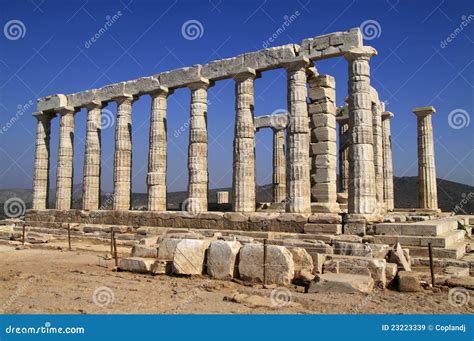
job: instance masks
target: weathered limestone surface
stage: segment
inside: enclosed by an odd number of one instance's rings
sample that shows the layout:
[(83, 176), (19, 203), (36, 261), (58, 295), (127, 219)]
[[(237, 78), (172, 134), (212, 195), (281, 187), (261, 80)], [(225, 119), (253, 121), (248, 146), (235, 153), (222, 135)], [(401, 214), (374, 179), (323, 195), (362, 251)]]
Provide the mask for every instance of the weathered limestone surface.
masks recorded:
[(301, 277), (304, 272), (312, 274), (314, 266), (313, 260), (310, 254), (302, 247), (293, 247), (289, 249), (293, 257), (295, 273), (295, 278)]
[(210, 276), (217, 279), (230, 279), (235, 277), (238, 272), (236, 266), (237, 256), (239, 252), (242, 245), (237, 241), (223, 241), (219, 240), (217, 241), (213, 241), (210, 246), (208, 251), (207, 262), (207, 271)]
[(238, 212), (254, 212), (256, 204), (256, 194), (255, 155), (255, 129), (253, 121), (254, 101), (254, 81), (256, 77), (256, 72), (252, 69), (248, 69), (235, 76), (236, 112), (234, 136), (233, 157), (233, 192), (232, 197), (233, 211)]
[(264, 128), (271, 128), (278, 131), (286, 128), (288, 124), (288, 114), (286, 113), (274, 113), (276, 114), (258, 116), (254, 118), (254, 125), (256, 130), (258, 130)]
[(205, 79), (201, 79), (201, 81), (190, 84), (191, 96), (190, 124), (189, 131), (188, 162), (188, 170), (189, 174), (188, 187), (188, 201), (186, 207), (187, 211), (192, 213), (207, 212), (208, 194), (208, 144), (207, 121), (207, 92), (209, 85), (209, 81)]
[(57, 166), (56, 198), (56, 209), (63, 210), (71, 209), (72, 205), (72, 193), (73, 169), (74, 119), (74, 108), (70, 107), (64, 107), (59, 110), (60, 123), (59, 140), (59, 146)]
[(137, 257), (152, 258), (156, 258), (157, 256), (157, 248), (152, 246), (137, 245), (133, 245), (131, 253), (131, 257)]
[(391, 140), (391, 120), (394, 116), (393, 113), (385, 111), (382, 115), (383, 144), (383, 168), (384, 190), (384, 199), (387, 211), (393, 211), (394, 207), (394, 199), (393, 176), (392, 149)]
[(62, 108), (68, 106), (68, 104), (67, 97), (63, 94), (57, 94), (49, 96), (48, 96), (38, 99), (37, 106), (37, 112), (53, 111), (57, 111), (58, 108)]
[(151, 258), (131, 257), (127, 258), (120, 259), (119, 266), (121, 270), (133, 272), (138, 273), (149, 273), (153, 264), (155, 260)]
[[(266, 269), (267, 284), (289, 285), (294, 277), (295, 268), (291, 252), (283, 246), (269, 245), (267, 248), (267, 265)], [(263, 283), (263, 255), (264, 253), (262, 244), (246, 244), (241, 249), (240, 253), (239, 270), (240, 276), (243, 280), (247, 280), (253, 282)]]
[(87, 115), (86, 138), (84, 159), (83, 182), (83, 210), (97, 210), (100, 206), (100, 186), (101, 164), (101, 114), (102, 104), (99, 102), (91, 102), (87, 107)]
[(301, 51), (300, 55), (304, 55), (313, 60), (326, 58), (343, 55), (346, 52), (352, 49), (360, 47), (363, 45), (363, 37), (358, 27), (345, 32), (337, 32), (312, 38), (304, 39), (301, 44)]
[(382, 122), (382, 118), (383, 106), (380, 102), (376, 103), (372, 102), (373, 140), (374, 162), (375, 177), (376, 195), (376, 204), (378, 212), (382, 212), (385, 210), (384, 199), (384, 185), (383, 162), (383, 141)]
[(418, 138), (418, 166), (419, 188), (419, 208), (438, 210), (436, 175), (434, 151), (434, 145), (432, 123), (431, 116), (436, 111), (434, 107), (430, 106), (428, 107), (422, 107), (414, 108), (413, 111), (417, 116)]
[(312, 208), (313, 212), (339, 212), (339, 206), (337, 202), (336, 168), (337, 166), (336, 130), (335, 81), (334, 77), (326, 75), (312, 75), (308, 77), (310, 102), (309, 107), (309, 112), (311, 116), (311, 122), (318, 122), (311, 125), (311, 200), (317, 204), (312, 204)]
[(166, 211), (166, 196), (167, 190), (166, 185), (167, 163), (167, 134), (166, 117), (168, 88), (162, 88), (150, 94), (152, 100), (150, 120), (149, 143), (148, 166), (147, 184), (148, 186), (148, 211)]
[(182, 239), (172, 238), (164, 238), (161, 242), (158, 249), (158, 259), (168, 261), (173, 260), (175, 250), (178, 244), (181, 240)]
[(349, 181), (349, 145), (351, 140), (348, 121), (348, 116), (339, 120), (339, 155), (340, 179), (339, 177), (340, 185), (340, 192), (344, 193), (348, 193)]
[(114, 170), (114, 191), (113, 210), (129, 210), (131, 206), (131, 187), (132, 165), (132, 120), (131, 115), (133, 99), (133, 96), (129, 95), (123, 95), (116, 98), (117, 106), (117, 112), (115, 136)]
[(369, 276), (364, 275), (346, 274), (325, 273), (323, 274), (317, 274), (314, 281), (309, 284), (308, 293), (357, 293), (369, 293), (373, 290), (374, 284), (373, 279)]
[(273, 133), (273, 202), (280, 203), (285, 200), (286, 194), (286, 170), (285, 147), (285, 134), (284, 130), (275, 130), (274, 128)]
[(43, 210), (48, 208), (49, 184), (50, 156), (51, 120), (55, 115), (46, 114), (41, 112), (38, 112), (33, 114), (37, 120), (35, 151), (35, 159), (33, 183), (33, 190), (32, 207), (36, 210)]
[(349, 95), (348, 99), (349, 113), (349, 130), (351, 134), (352, 141), (349, 147), (349, 189), (348, 214), (374, 214), (376, 207), (375, 203), (376, 195), (375, 176), (373, 146), (372, 112), (371, 107), (370, 84), (370, 70), (369, 61), (372, 56), (376, 55), (375, 49), (368, 47), (362, 47), (350, 51), (344, 55), (349, 65)]
[(307, 96), (306, 79), (306, 68), (309, 64), (308, 60), (304, 58), (300, 58), (286, 63), (288, 86), (288, 103), (289, 119), (287, 131), (287, 142), (286, 146), (287, 150), (287, 170), (286, 174), (287, 180), (286, 211), (298, 213), (311, 213), (310, 182), (309, 147), (309, 135), (308, 112), (306, 100)]
[(203, 273), (204, 265), (204, 261), (206, 250), (209, 245), (209, 241), (192, 239), (182, 239), (176, 246), (173, 257), (173, 273), (187, 275), (198, 275)]
[(229, 193), (226, 191), (218, 191), (216, 194), (216, 200), (217, 204), (225, 204), (229, 203)]

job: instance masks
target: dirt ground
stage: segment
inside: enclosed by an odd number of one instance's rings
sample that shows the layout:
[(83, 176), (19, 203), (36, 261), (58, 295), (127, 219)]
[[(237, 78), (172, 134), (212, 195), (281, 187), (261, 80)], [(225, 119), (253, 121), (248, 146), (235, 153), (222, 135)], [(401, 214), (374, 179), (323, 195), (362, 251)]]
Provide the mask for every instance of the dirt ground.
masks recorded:
[[(0, 245), (0, 312), (10, 314), (35, 314), (39, 313), (52, 314), (130, 314), (281, 314), (356, 314), (379, 313), (398, 314), (415, 313), (472, 314), (474, 310), (473, 300), (467, 305), (459, 307), (451, 306), (448, 301), (448, 288), (441, 288), (435, 292), (428, 290), (418, 293), (402, 293), (390, 290), (376, 290), (370, 294), (304, 294), (301, 287), (292, 287), (289, 292), (284, 289), (264, 289), (259, 286), (247, 286), (235, 282), (212, 280), (206, 277), (187, 277), (155, 276), (113, 271), (114, 264), (112, 260), (105, 260), (103, 251), (98, 252), (91, 250), (71, 251), (40, 249), (16, 250), (14, 246)], [(272, 290), (281, 290), (280, 294), (290, 297), (290, 303), (270, 298)]]

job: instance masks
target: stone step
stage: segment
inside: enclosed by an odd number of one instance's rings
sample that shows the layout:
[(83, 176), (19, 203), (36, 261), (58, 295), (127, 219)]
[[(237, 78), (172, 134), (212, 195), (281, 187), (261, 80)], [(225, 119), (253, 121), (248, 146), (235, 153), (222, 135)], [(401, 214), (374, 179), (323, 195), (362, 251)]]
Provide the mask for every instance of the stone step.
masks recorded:
[(423, 236), (390, 235), (374, 235), (374, 242), (378, 244), (386, 244), (393, 245), (399, 243), (403, 246), (427, 246), (430, 242), (433, 247), (449, 249), (459, 242), (464, 240), (465, 230), (457, 230), (453, 231), (449, 231), (441, 235), (435, 237)]
[[(440, 248), (436, 247), (432, 248), (433, 256), (435, 258), (439, 258), (460, 259), (465, 255), (466, 251), (466, 244), (464, 241), (460, 241), (450, 246), (450, 248)], [(429, 252), (427, 246), (406, 246), (404, 247), (410, 250), (410, 256), (415, 257), (429, 257)]]
[(304, 225), (304, 233), (307, 234), (333, 234), (338, 235), (342, 233), (342, 224), (324, 224), (312, 223), (308, 223)]
[(438, 236), (442, 235), (446, 233), (457, 229), (457, 222), (456, 218), (444, 218), (446, 219), (426, 221), (411, 223), (384, 223), (376, 225), (376, 235), (395, 235), (418, 236)]

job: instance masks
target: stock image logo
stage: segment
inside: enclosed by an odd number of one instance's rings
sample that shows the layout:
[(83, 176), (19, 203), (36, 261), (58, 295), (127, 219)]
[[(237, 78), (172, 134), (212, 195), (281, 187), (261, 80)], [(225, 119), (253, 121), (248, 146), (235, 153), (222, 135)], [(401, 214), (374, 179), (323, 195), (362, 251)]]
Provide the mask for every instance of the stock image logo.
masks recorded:
[(194, 40), (202, 38), (204, 33), (204, 28), (201, 22), (197, 20), (194, 19), (186, 21), (182, 26), (181, 31), (183, 37), (187, 40)]
[(4, 34), (7, 39), (12, 40), (16, 40), (24, 38), (26, 34), (26, 27), (24, 23), (22, 21), (18, 20), (9, 20), (4, 26)]
[(372, 40), (376, 39), (380, 37), (382, 33), (382, 29), (380, 24), (378, 21), (374, 20), (366, 20), (360, 25), (360, 29), (364, 39), (367, 40)]
[(12, 218), (17, 218), (24, 215), (26, 210), (26, 206), (24, 201), (20, 198), (16, 197), (12, 197), (5, 201), (4, 206), (4, 213), (7, 217)]
[(448, 123), (451, 128), (456, 129), (456, 130), (465, 128), (469, 126), (470, 122), (470, 116), (468, 112), (466, 110), (462, 109), (454, 109), (449, 113), (448, 118)]
[(93, 294), (92, 297), (94, 304), (100, 307), (104, 307), (109, 306), (113, 304), (115, 300), (115, 296), (113, 291), (109, 287), (103, 286), (95, 289)]
[(276, 307), (283, 307), (288, 305), (291, 304), (292, 300), (292, 294), (290, 290), (284, 287), (279, 287), (274, 289), (273, 289), (271, 293), (270, 298), (272, 305)]

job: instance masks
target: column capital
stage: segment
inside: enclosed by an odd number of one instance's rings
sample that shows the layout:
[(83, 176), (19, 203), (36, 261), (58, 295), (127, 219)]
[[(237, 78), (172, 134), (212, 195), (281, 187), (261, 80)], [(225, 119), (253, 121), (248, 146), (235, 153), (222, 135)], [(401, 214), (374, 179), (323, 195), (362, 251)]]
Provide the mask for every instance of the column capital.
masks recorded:
[(361, 47), (355, 48), (350, 50), (344, 54), (344, 58), (349, 61), (362, 60), (366, 60), (366, 61), (370, 60), (373, 56), (377, 55), (377, 50), (374, 48), (370, 46), (363, 46)]
[(436, 109), (432, 106), (426, 106), (424, 107), (416, 107), (412, 109), (413, 113), (419, 117), (423, 117), (429, 115), (431, 115), (436, 112)]
[(200, 79), (191, 83), (187, 84), (187, 87), (191, 90), (196, 90), (203, 89), (207, 90), (210, 87), (214, 85), (214, 83), (206, 78), (202, 78), (202, 76)]
[(297, 57), (285, 60), (282, 62), (282, 66), (289, 71), (293, 71), (297, 70), (311, 66), (311, 62), (309, 58), (304, 56), (299, 56)]
[(252, 68), (242, 68), (234, 73), (233, 78), (236, 81), (243, 81), (249, 79), (256, 79), (261, 77), (261, 73)]
[(57, 111), (62, 117), (62, 115), (73, 114), (78, 111), (73, 107), (71, 106), (65, 106), (55, 109), (55, 111)]
[(126, 93), (122, 94), (122, 95), (111, 98), (111, 100), (115, 101), (119, 104), (123, 103), (124, 102), (130, 102), (131, 105), (135, 99), (135, 97), (134, 96), (130, 94), (124, 94)]
[(107, 105), (107, 104), (97, 100), (94, 100), (84, 105), (84, 107), (88, 110), (90, 110), (98, 108), (100, 109)]
[(50, 112), (36, 111), (38, 112), (33, 112), (32, 115), (34, 117), (38, 120), (40, 121), (43, 120), (50, 120), (56, 116), (56, 113), (54, 112)]
[(391, 119), (395, 116), (394, 115), (392, 112), (386, 111), (382, 113), (382, 120)]
[(147, 93), (149, 95), (153, 98), (153, 97), (160, 96), (166, 96), (171, 95), (174, 91), (169, 89), (168, 87), (163, 86), (159, 86), (159, 87)]

